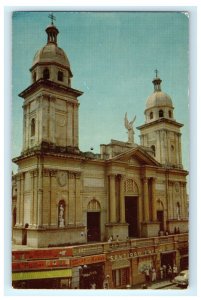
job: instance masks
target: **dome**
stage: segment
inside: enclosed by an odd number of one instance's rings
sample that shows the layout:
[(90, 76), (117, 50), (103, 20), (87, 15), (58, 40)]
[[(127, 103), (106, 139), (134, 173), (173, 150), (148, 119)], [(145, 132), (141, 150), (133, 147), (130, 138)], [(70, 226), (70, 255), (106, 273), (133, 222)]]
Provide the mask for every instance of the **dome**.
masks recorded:
[(170, 97), (170, 96), (165, 93), (161, 91), (155, 91), (147, 98), (146, 105), (146, 109), (152, 108), (155, 107), (168, 107), (172, 108), (173, 107), (171, 98)]
[(55, 63), (59, 64), (68, 68), (70, 68), (70, 64), (68, 59), (64, 51), (60, 48), (54, 43), (49, 43), (46, 45), (35, 54), (33, 61), (33, 67), (35, 64), (42, 63)]
[(152, 82), (154, 85), (154, 92), (147, 98), (146, 105), (146, 109), (148, 109), (156, 107), (166, 107), (173, 108), (172, 101), (170, 97), (170, 96), (165, 93), (161, 91), (161, 87), (160, 85), (162, 81), (159, 77), (155, 77)]

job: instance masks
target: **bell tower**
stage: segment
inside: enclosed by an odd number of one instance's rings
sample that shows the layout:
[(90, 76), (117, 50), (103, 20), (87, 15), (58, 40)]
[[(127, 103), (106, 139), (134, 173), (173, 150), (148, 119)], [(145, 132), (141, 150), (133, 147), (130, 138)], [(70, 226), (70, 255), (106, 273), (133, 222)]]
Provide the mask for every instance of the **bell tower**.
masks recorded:
[(23, 146), (22, 153), (28, 152), (32, 149), (48, 149), (65, 152), (67, 148), (77, 152), (79, 151), (78, 132), (78, 112), (79, 104), (77, 98), (83, 93), (70, 87), (71, 83), (72, 74), (69, 61), (65, 53), (57, 44), (57, 38), (59, 31), (53, 23), (54, 16), (51, 16), (52, 22), (46, 29), (47, 37), (47, 44), (43, 47), (35, 54), (32, 66), (30, 70), (31, 74), (32, 84), (18, 95), (24, 99), (23, 112), (24, 121), (23, 124)]
[(165, 93), (161, 90), (161, 84), (162, 80), (158, 76), (158, 72), (156, 69), (156, 76), (152, 82), (154, 86), (154, 90), (152, 94), (147, 98), (146, 104), (146, 108), (144, 112), (145, 116), (145, 124), (137, 128), (140, 130), (140, 135), (141, 145), (152, 149), (152, 154), (156, 160), (164, 166), (170, 167), (183, 168), (182, 163), (181, 138), (180, 128), (184, 125), (179, 123), (175, 119), (173, 114), (174, 108), (170, 96)]

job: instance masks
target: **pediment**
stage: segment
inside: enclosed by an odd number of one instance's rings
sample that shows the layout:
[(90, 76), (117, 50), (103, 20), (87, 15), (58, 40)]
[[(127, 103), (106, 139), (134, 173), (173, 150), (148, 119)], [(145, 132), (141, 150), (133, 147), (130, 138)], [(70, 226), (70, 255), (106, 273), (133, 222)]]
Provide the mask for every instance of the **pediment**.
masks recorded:
[(160, 163), (155, 160), (148, 152), (141, 147), (139, 146), (136, 147), (131, 149), (112, 158), (111, 160), (114, 161), (120, 161), (130, 164), (128, 165), (138, 166), (147, 165), (156, 166), (160, 166)]

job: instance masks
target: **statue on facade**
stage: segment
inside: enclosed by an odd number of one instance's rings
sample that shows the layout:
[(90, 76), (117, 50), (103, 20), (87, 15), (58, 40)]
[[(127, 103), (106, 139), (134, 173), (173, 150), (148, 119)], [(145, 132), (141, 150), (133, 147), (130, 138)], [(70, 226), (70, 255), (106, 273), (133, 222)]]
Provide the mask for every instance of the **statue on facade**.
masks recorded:
[(124, 120), (125, 127), (128, 131), (128, 143), (133, 144), (134, 144), (134, 133), (133, 124), (136, 119), (136, 115), (133, 120), (129, 122), (127, 116), (127, 112), (126, 112)]
[(59, 227), (64, 227), (64, 208), (62, 204), (61, 204), (59, 208)]

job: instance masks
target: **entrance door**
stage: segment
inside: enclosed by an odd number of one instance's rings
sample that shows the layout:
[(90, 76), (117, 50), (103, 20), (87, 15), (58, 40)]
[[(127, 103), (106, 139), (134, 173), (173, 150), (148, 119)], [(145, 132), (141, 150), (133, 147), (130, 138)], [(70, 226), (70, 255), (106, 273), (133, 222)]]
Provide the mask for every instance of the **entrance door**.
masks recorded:
[(87, 212), (87, 238), (88, 242), (92, 241), (90, 242), (100, 241), (100, 212)]
[(137, 211), (137, 203), (138, 197), (132, 196), (126, 196), (125, 199), (125, 217), (126, 221), (129, 225), (128, 227), (128, 231), (129, 237), (137, 237), (138, 235), (138, 231), (137, 224), (138, 226)]
[(157, 219), (160, 223), (160, 230), (163, 231), (164, 229), (163, 223), (164, 215), (162, 210), (159, 211), (158, 209), (157, 214)]
[(175, 256), (174, 252), (169, 252), (171, 253), (162, 253), (161, 256), (161, 266), (166, 265), (166, 266), (171, 265), (169, 266), (173, 267), (175, 260)]

